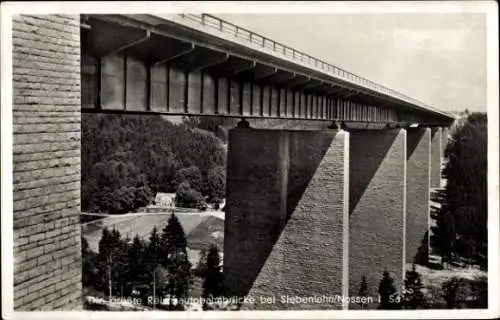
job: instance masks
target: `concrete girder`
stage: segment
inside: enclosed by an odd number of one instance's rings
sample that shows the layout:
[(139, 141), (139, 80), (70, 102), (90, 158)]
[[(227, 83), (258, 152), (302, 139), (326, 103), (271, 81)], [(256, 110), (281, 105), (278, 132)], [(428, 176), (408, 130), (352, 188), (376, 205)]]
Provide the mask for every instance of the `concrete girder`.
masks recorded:
[(277, 69), (275, 73), (270, 74), (264, 77), (257, 79), (258, 82), (261, 83), (265, 84), (270, 85), (280, 86), (281, 83), (285, 83), (295, 78), (296, 74), (295, 73), (279, 69)]
[(284, 88), (288, 88), (292, 90), (295, 90), (296, 87), (304, 84), (310, 81), (311, 79), (310, 77), (300, 74), (295, 74), (295, 76), (291, 79), (280, 83), (280, 86)]
[(239, 74), (255, 68), (257, 62), (253, 61), (243, 60), (238, 64), (230, 61), (236, 57), (231, 56), (226, 62), (222, 64), (217, 67), (210, 68), (208, 72), (217, 77), (229, 77), (227, 78), (235, 77), (237, 78)]
[(147, 63), (149, 65), (154, 65), (163, 63), (191, 52), (196, 48), (192, 43), (179, 42), (178, 40), (162, 37), (151, 33), (149, 40), (130, 47), (127, 50), (127, 54)]
[(193, 50), (186, 54), (181, 55), (170, 60), (169, 63), (188, 73), (202, 70), (209, 67), (216, 65), (225, 61), (229, 59), (229, 54), (227, 53), (219, 52), (200, 47), (195, 46)]
[(276, 68), (262, 63), (255, 62), (251, 67), (245, 70), (241, 70), (241, 71), (234, 74), (233, 77), (237, 80), (243, 82), (249, 82), (257, 80), (265, 77), (276, 72)]
[(292, 86), (292, 89), (296, 91), (310, 91), (310, 90), (319, 86), (323, 85), (323, 81), (315, 79), (309, 78), (309, 80), (308, 81), (295, 86)]
[(85, 53), (99, 57), (103, 57), (126, 49), (134, 45), (149, 39), (150, 35), (149, 31), (137, 29), (132, 27), (124, 26), (93, 18), (88, 18), (85, 23), (90, 27), (82, 29), (82, 41), (84, 44), (83, 49)]

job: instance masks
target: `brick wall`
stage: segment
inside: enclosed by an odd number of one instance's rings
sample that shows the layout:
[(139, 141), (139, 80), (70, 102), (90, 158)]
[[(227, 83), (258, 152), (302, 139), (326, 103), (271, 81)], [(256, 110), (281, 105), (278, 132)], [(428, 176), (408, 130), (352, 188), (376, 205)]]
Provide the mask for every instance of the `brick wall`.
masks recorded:
[(313, 132), (303, 131), (240, 130), (231, 130), (228, 160), (228, 195), (226, 223), (224, 269), (225, 283), (231, 294), (248, 294), (256, 298), (260, 296), (276, 296), (276, 304), (246, 305), (250, 309), (297, 309), (340, 308), (339, 303), (283, 305), (279, 302), (282, 295), (314, 296), (341, 294), (343, 286), (343, 258), (344, 176), (345, 163), (344, 144), (348, 138), (347, 134), (334, 131)]
[[(349, 183), (349, 204), (350, 208), (349, 229), (349, 295), (354, 296), (358, 295), (362, 276), (366, 277), (369, 296), (378, 297), (378, 287), (383, 271), (387, 270), (395, 281), (396, 289), (402, 282), (403, 255), (404, 207), (405, 188), (406, 130), (381, 130), (379, 131), (356, 131), (350, 132)], [(377, 298), (374, 304), (367, 307), (375, 308), (378, 304)], [(354, 304), (350, 304), (348, 308), (359, 308)]]
[(405, 239), (406, 250), (405, 254), (407, 263), (413, 263), (416, 254), (424, 239), (425, 234), (428, 230), (429, 218), (429, 202), (430, 170), (430, 129), (421, 128), (407, 130), (407, 200), (406, 223), (406, 241)]
[(80, 211), (80, 40), (79, 17), (56, 15), (34, 16), (21, 15), (13, 17), (13, 166), (14, 210), (13, 214), (14, 234), (14, 307), (16, 311), (65, 309), (78, 309), (81, 305), (81, 260), (79, 215)]

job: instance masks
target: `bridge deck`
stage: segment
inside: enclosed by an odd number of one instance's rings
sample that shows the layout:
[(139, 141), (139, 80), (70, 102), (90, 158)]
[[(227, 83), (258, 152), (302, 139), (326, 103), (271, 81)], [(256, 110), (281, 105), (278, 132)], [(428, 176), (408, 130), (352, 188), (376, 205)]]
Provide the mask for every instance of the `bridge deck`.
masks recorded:
[(185, 115), (213, 115), (233, 117), (241, 117), (352, 121), (356, 122), (437, 125), (447, 125), (454, 117), (406, 96), (289, 47), (210, 15), (175, 14), (175, 15), (95, 15), (82, 17), (82, 110), (86, 112), (125, 112)]

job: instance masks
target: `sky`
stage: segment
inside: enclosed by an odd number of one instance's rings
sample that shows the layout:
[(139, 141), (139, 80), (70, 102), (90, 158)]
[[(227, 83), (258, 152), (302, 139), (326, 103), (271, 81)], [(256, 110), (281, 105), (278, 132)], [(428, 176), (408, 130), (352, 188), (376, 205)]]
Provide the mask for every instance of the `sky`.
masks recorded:
[(216, 16), (343, 68), (371, 80), (386, 86), (443, 111), (486, 111), (486, 15), (481, 13), (409, 13), (319, 14), (315, 13), (301, 14), (292, 13), (284, 14), (220, 14)]

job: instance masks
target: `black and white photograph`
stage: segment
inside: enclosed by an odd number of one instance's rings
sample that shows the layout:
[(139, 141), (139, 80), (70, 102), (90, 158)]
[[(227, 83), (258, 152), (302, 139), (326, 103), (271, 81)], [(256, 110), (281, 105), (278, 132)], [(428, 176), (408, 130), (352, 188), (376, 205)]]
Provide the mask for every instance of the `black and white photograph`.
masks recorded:
[(334, 318), (489, 318), (500, 317), (498, 169), (498, 3), (493, 1), (281, 2), (95, 2), (8, 2), (2, 4), (2, 313), (4, 319), (79, 318), (133, 319)]

